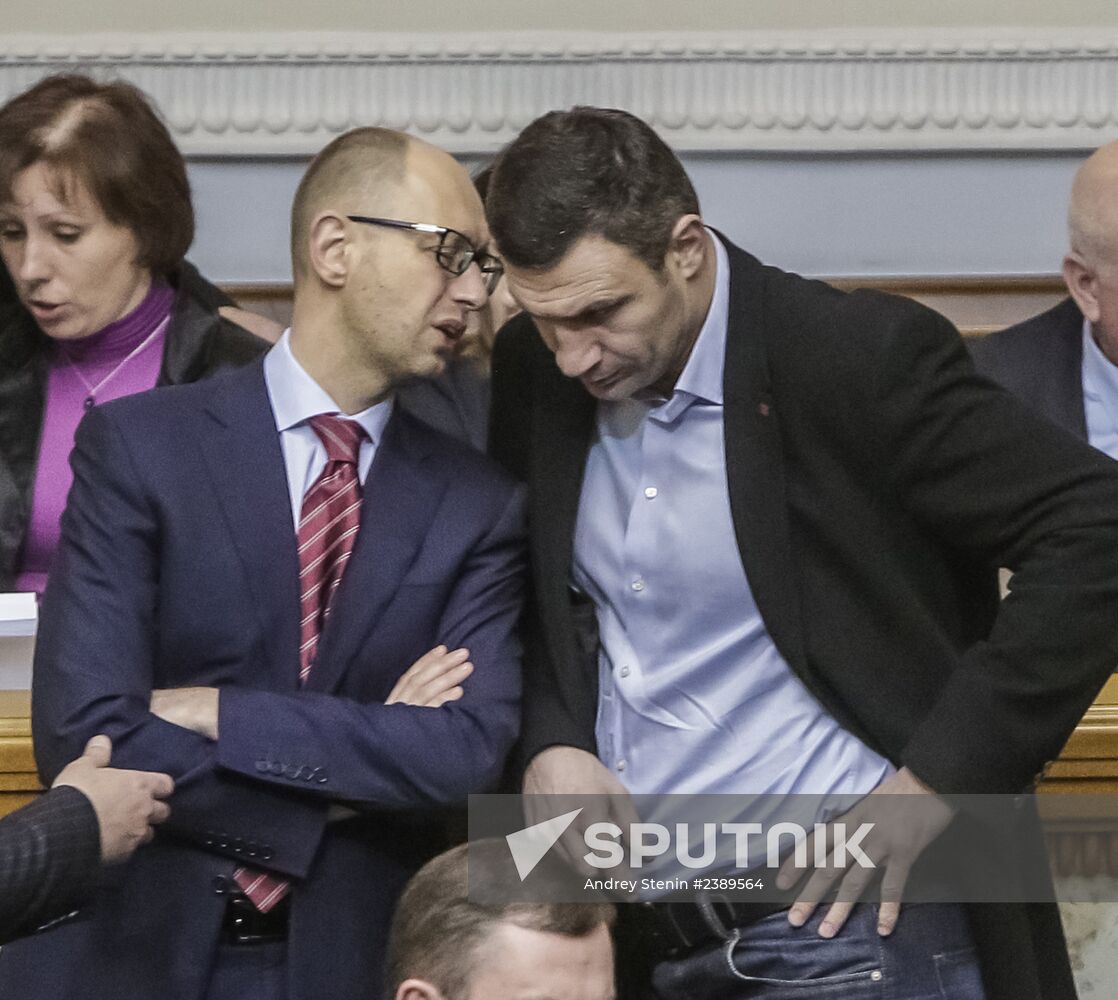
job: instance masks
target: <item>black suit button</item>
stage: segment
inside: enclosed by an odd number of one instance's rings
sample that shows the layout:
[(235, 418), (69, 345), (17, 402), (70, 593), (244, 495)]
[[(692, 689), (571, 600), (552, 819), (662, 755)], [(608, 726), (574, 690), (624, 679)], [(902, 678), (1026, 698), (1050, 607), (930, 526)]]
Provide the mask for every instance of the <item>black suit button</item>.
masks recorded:
[(263, 860), (268, 861), (274, 857), (275, 853), (274, 849), (269, 846), (263, 846), (260, 851), (260, 856)]
[(327, 771), (323, 768), (318, 768), (316, 776), (318, 783), (327, 783), (329, 779)]
[(230, 880), (223, 876), (217, 876), (212, 881), (212, 888), (214, 893), (220, 896), (229, 891), (230, 887)]
[(245, 849), (244, 841), (240, 838), (236, 838), (232, 843), (232, 850), (236, 853), (242, 853)]
[(261, 759), (256, 761), (255, 767), (258, 772), (265, 773), (269, 770), (269, 763), (266, 759)]
[(298, 779), (301, 772), (301, 768), (299, 765), (289, 764), (284, 770), (284, 775), (288, 778), (293, 780)]
[(282, 774), (285, 766), (280, 762), (274, 761), (269, 764), (269, 770), (271, 774), (278, 776)]

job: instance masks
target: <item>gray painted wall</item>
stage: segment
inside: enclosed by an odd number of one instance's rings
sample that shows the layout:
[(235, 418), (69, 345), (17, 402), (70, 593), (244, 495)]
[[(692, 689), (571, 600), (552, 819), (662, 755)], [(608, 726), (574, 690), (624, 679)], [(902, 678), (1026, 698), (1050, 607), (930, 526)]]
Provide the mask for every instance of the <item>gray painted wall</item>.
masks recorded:
[[(691, 155), (684, 157), (699, 194), (707, 220), (766, 261), (802, 273), (830, 276), (1045, 275), (1056, 273), (1064, 250), (1064, 211), (1078, 155), (1036, 153), (1007, 155), (821, 155), (797, 156)], [(192, 259), (210, 279), (220, 282), (288, 282), (288, 212), (305, 160), (210, 161), (197, 159), (190, 164), (199, 224)]]

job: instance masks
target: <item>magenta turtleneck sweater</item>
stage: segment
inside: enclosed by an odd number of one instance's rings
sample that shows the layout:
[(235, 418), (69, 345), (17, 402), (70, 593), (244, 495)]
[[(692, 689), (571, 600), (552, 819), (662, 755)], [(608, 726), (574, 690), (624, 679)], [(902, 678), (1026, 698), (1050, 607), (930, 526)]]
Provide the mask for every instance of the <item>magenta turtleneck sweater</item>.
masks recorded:
[(69, 458), (77, 426), (86, 412), (85, 399), (90, 395), (89, 386), (96, 387), (153, 333), (152, 339), (95, 392), (96, 405), (153, 388), (158, 380), (163, 352), (164, 335), (174, 296), (172, 288), (156, 283), (135, 310), (97, 332), (79, 340), (53, 342), (46, 391), (46, 401), (33, 494), (32, 508), (16, 581), (16, 590), (43, 592), (60, 533), (60, 520), (72, 480)]

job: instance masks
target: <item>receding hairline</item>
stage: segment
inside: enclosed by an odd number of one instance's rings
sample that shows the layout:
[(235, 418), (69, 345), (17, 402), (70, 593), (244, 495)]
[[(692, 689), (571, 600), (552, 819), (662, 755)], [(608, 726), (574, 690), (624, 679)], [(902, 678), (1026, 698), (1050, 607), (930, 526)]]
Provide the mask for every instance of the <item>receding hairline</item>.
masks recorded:
[(1098, 148), (1080, 167), (1074, 178), (1068, 212), (1068, 229), (1070, 246), (1072, 251), (1090, 259), (1105, 258), (1118, 259), (1118, 140)]
[(380, 203), (398, 190), (406, 175), (408, 152), (418, 140), (404, 133), (382, 128), (369, 127), (352, 130), (333, 140), (313, 159), (297, 189), (292, 208), (292, 254), (296, 277), (304, 270), (307, 251), (306, 244), (312, 219), (327, 207), (343, 207), (331, 204), (341, 196), (353, 202), (374, 191)]

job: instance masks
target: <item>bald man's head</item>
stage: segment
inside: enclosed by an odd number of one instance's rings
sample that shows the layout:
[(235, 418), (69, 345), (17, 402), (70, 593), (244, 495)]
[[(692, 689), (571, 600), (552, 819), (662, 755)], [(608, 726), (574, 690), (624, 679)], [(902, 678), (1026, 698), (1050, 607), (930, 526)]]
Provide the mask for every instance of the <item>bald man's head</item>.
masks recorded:
[(292, 208), (291, 245), (294, 276), (297, 286), (310, 272), (308, 242), (312, 223), (316, 215), (327, 208), (347, 208), (352, 212), (368, 211), (368, 198), (376, 197), (381, 205), (399, 186), (405, 175), (408, 146), (412, 140), (405, 134), (388, 129), (368, 127), (351, 130), (330, 142), (313, 160), (297, 190)]
[(1077, 173), (1073, 186), (1068, 219), (1071, 251), (1081, 254), (1087, 261), (1104, 260), (1118, 261), (1118, 140), (1100, 148), (1085, 161)]
[(489, 238), (482, 203), (464, 168), (448, 153), (420, 139), (389, 130), (367, 128), (351, 131), (330, 143), (312, 162), (297, 192), (293, 208), (292, 243), (295, 283), (290, 344), (297, 361), (350, 413), (365, 408), (405, 381), (439, 374), (466, 329), (468, 314), (481, 308), (487, 299), (487, 273), (495, 274), (499, 266), (487, 250)]
[(1090, 321), (1095, 340), (1108, 358), (1118, 366), (1118, 142), (1112, 142), (1100, 148), (1082, 164), (1074, 181), (1068, 219), (1070, 248), (1063, 265), (1065, 283), (1084, 316)]

